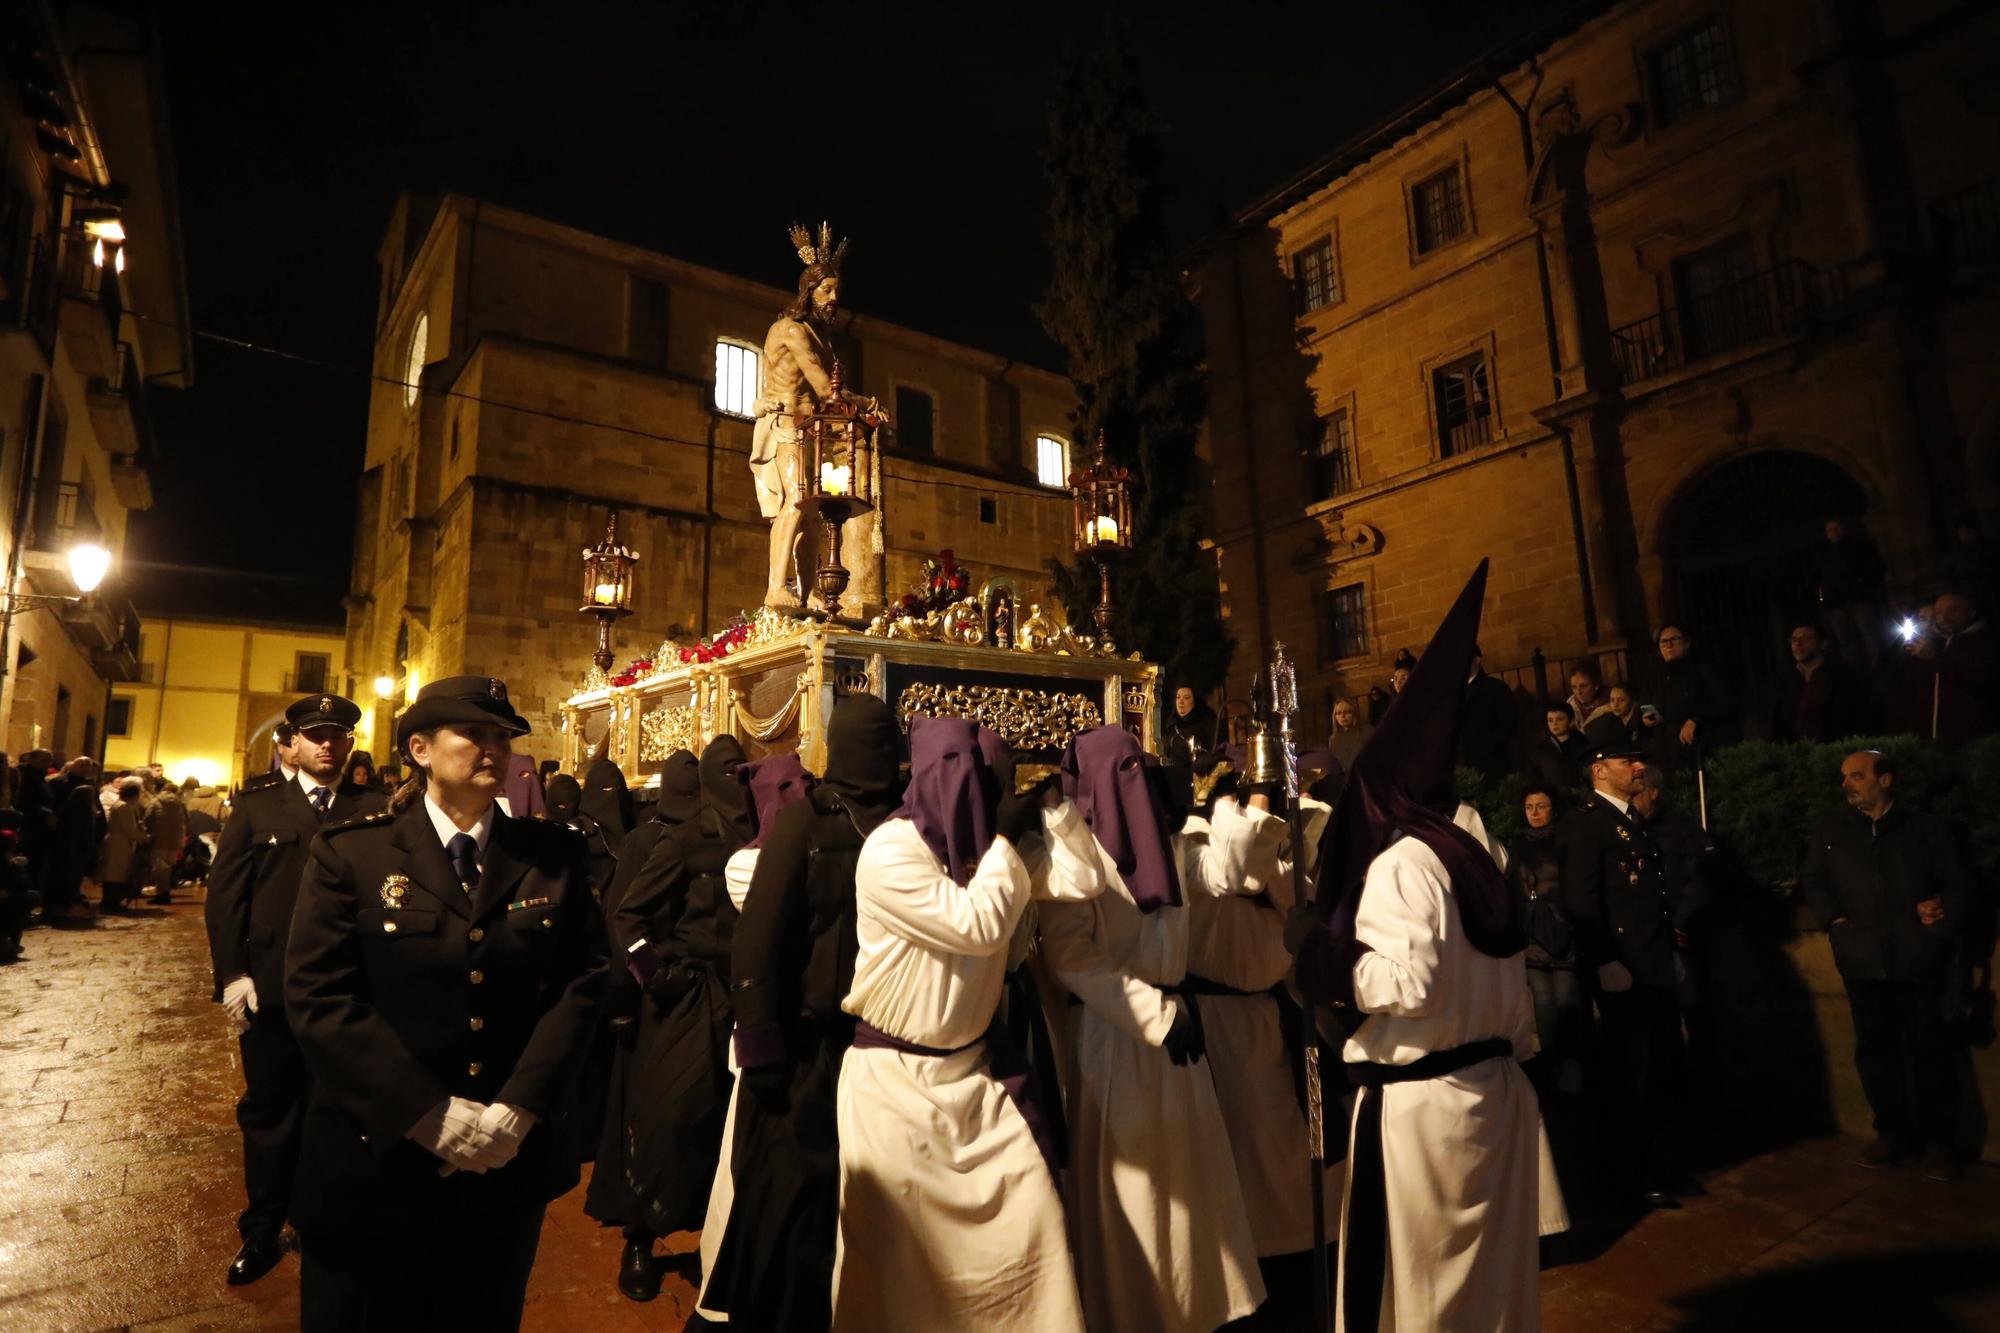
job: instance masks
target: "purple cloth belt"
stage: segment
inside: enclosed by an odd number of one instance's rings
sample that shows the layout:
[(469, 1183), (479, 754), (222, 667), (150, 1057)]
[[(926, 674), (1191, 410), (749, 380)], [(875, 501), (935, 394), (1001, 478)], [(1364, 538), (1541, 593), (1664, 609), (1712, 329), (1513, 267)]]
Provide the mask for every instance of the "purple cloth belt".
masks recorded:
[(1059, 1172), (1060, 1160), (1047, 1119), (1043, 1116), (1037, 1102), (1032, 1068), (1012, 1037), (996, 1017), (983, 1036), (956, 1048), (938, 1048), (907, 1041), (882, 1031), (863, 1020), (857, 1020), (851, 1049), (890, 1049), (906, 1055), (942, 1058), (965, 1052), (983, 1043), (987, 1046), (986, 1063), (987, 1071), (1000, 1085), (1026, 1123), (1053, 1177)]

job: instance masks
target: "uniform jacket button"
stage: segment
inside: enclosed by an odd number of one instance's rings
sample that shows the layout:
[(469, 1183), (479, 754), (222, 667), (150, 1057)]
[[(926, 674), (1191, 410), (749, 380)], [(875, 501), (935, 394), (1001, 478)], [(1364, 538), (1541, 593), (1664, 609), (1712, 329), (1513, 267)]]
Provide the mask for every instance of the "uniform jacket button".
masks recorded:
[(384, 921), (383, 928), (384, 933), (395, 933), (398, 928), (397, 923), (393, 921)]
[(468, 1064), (468, 1074), (475, 1077), (481, 1073), (483, 1066), (481, 1062), (477, 1061), (473, 1061)]
[(482, 941), (486, 935), (482, 927), (473, 927), (468, 933), (468, 939), (472, 942), (476, 943)]
[(471, 984), (476, 985), (481, 984), (484, 979), (484, 974), (482, 970), (474, 969), (469, 972), (469, 980)]
[(472, 1016), (469, 1020), (470, 1029), (475, 1032), (483, 1030), (484, 1022), (483, 1017), (479, 1016)]

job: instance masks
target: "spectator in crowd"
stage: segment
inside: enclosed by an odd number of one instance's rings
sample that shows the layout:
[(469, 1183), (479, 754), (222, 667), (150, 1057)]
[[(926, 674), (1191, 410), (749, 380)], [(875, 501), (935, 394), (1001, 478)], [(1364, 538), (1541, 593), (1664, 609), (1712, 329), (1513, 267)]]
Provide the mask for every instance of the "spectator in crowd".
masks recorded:
[(1402, 693), (1407, 686), (1411, 676), (1411, 668), (1399, 666), (1392, 669), (1389, 681), (1389, 693), (1392, 699)]
[(188, 834), (188, 812), (179, 790), (170, 784), (163, 783), (147, 815), (147, 837), (151, 858), (149, 881), (155, 890), (154, 901), (160, 905), (170, 904), (177, 869), (181, 861)]
[(1821, 611), (1848, 657), (1872, 671), (1878, 661), (1886, 617), (1883, 583), (1886, 566), (1872, 540), (1839, 518), (1829, 518), (1824, 525), (1825, 540), (1813, 553)]
[(45, 885), (45, 919), (56, 924), (88, 924), (95, 915), (83, 897), (82, 881), (96, 875), (106, 819), (95, 788), (96, 763), (85, 756), (71, 761), (50, 785), (55, 812), (52, 844)]
[(126, 904), (137, 895), (138, 886), (150, 869), (149, 846), (144, 816), (144, 785), (140, 778), (127, 775), (118, 786), (119, 804), (108, 814), (97, 873), (101, 886), (100, 912), (122, 914), (128, 911)]
[[(1553, 1090), (1572, 1096), (1582, 1089), (1582, 1055), (1587, 1048), (1590, 1021), (1588, 1005), (1577, 977), (1574, 933), (1563, 901), (1560, 848), (1556, 838), (1557, 798), (1570, 790), (1532, 781), (1525, 788), (1522, 810), (1526, 830), (1510, 843), (1507, 877), (1524, 905), (1528, 943), (1526, 956), (1528, 985), (1533, 996), (1540, 1055), (1528, 1066), (1539, 1091), (1546, 1098)], [(1549, 709), (1552, 720), (1558, 708)]]
[(545, 816), (545, 792), (536, 761), (531, 755), (518, 754), (510, 757), (501, 795), (504, 809), (514, 818), (540, 818)]
[(1391, 693), (1381, 685), (1371, 686), (1368, 692), (1367, 717), (1368, 725), (1371, 730), (1380, 723), (1392, 700)]
[(1351, 769), (1355, 758), (1373, 735), (1374, 723), (1363, 720), (1354, 701), (1343, 698), (1335, 701), (1332, 708), (1333, 728), (1327, 743), (1327, 748), (1338, 763), (1343, 774)]
[(280, 721), (274, 725), (272, 742), (271, 771), (278, 772), (285, 782), (296, 781), (297, 767), (292, 761), (293, 747), (296, 741), (297, 729), (288, 721)]
[(1862, 1166), (1889, 1167), (1923, 1150), (1926, 1175), (1955, 1182), (1963, 1172), (1954, 1148), (1954, 1052), (1944, 1012), (1952, 942), (1971, 917), (1971, 877), (1953, 833), (1930, 815), (1896, 800), (1894, 764), (1878, 751), (1856, 751), (1842, 762), (1839, 781), (1850, 810), (1830, 816), (1816, 829), (1801, 876), (1802, 892), (1826, 932), (1851, 1005), (1857, 1070), (1875, 1118), (1876, 1137), (1858, 1156)]
[(1680, 1146), (1684, 1054), (1677, 987), (1681, 977), (1662, 849), (1632, 805), (1646, 784), (1647, 768), (1638, 752), (1598, 748), (1590, 754), (1591, 795), (1564, 822), (1561, 836), (1563, 896), (1576, 929), (1579, 966), (1596, 997), (1607, 1069), (1613, 1081), (1602, 1138), (1616, 1160), (1608, 1163), (1650, 1207), (1676, 1207), (1686, 1184)]
[(1587, 731), (1591, 724), (1610, 711), (1603, 687), (1601, 675), (1595, 664), (1586, 661), (1578, 664), (1570, 673), (1569, 682), (1571, 691), (1568, 701), (1578, 731)]
[(1661, 849), (1664, 887), (1673, 931), (1675, 987), (1691, 1057), (1696, 1064), (1710, 1061), (1715, 1046), (1706, 1001), (1706, 983), (1699, 918), (1713, 895), (1715, 843), (1697, 819), (1672, 804), (1655, 776), (1649, 774), (1632, 798), (1631, 806)]
[(1868, 682), (1831, 650), (1832, 646), (1817, 624), (1802, 621), (1791, 628), (1789, 639), (1791, 667), (1778, 675), (1769, 719), (1772, 739), (1825, 741), (1865, 733), (1871, 722)]
[(377, 774), (372, 756), (366, 751), (357, 749), (349, 757), (342, 776), (342, 784), (377, 790)]
[(12, 963), (20, 957), (23, 933), (28, 924), (35, 900), (26, 867), (15, 860), (19, 852), (23, 816), (17, 809), (0, 809), (0, 964)]
[(1986, 538), (1976, 520), (1965, 518), (1956, 525), (1953, 542), (1940, 561), (1938, 573), (1946, 591), (1965, 593), (1981, 606), (1992, 605), (1996, 586), (2000, 586), (2000, 554)]
[(1654, 714), (1641, 709), (1643, 725), (1651, 729), (1652, 756), (1667, 769), (1699, 763), (1699, 758), (1736, 740), (1736, 710), (1714, 675), (1693, 651), (1693, 639), (1681, 625), (1670, 622), (1660, 628), (1656, 640), (1660, 661), (1651, 694)]
[(1484, 673), (1482, 652), (1474, 645), (1471, 672), (1465, 684), (1460, 708), (1459, 759), (1491, 782), (1512, 772), (1516, 768), (1514, 746), (1520, 720), (1512, 690), (1502, 680)]
[(1591, 748), (1585, 736), (1576, 729), (1570, 706), (1565, 703), (1550, 703), (1545, 710), (1545, 734), (1531, 746), (1527, 769), (1531, 782), (1554, 792), (1571, 792), (1582, 782), (1584, 758)]
[(1930, 632), (1918, 631), (1906, 647), (1917, 669), (1912, 679), (1916, 690), (1905, 693), (1900, 711), (1905, 728), (1947, 743), (1960, 743), (1993, 733), (1996, 728), (1996, 683), (2000, 683), (2000, 653), (1991, 630), (1972, 598), (1960, 592), (1941, 595), (1934, 605)]
[(45, 901), (45, 879), (49, 849), (53, 838), (54, 812), (46, 774), (45, 756), (39, 751), (23, 755), (15, 776), (15, 808), (20, 812), (19, 849), (27, 859), (26, 876), (30, 892), (38, 903)]
[(1639, 706), (1631, 688), (1624, 684), (1616, 684), (1607, 691), (1605, 709), (1596, 713), (1584, 732), (1586, 740), (1593, 746), (1613, 746), (1625, 748), (1640, 748), (1644, 745), (1645, 733)]
[(1193, 687), (1184, 684), (1176, 688), (1171, 715), (1168, 719), (1162, 746), (1162, 758), (1166, 763), (1191, 769), (1197, 759), (1218, 744), (1216, 717), (1212, 709), (1198, 701)]

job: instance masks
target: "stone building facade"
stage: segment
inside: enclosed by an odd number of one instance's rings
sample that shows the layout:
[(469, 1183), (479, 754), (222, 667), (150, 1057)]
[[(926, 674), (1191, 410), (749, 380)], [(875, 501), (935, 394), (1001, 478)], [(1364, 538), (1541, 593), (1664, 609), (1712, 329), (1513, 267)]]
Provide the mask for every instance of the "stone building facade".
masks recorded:
[[(382, 288), (348, 623), (348, 659), (357, 678), (392, 680), (396, 689), (378, 705), (377, 736), (388, 738), (387, 716), (426, 681), (467, 671), (503, 677), (538, 733), (529, 748), (553, 756), (556, 708), (588, 670), (594, 626), (581, 615), (581, 550), (602, 538), (609, 512), (619, 514), (619, 539), (639, 553), (634, 615), (618, 623), (614, 646), (621, 664), (672, 637), (687, 644), (764, 600), (768, 525), (759, 515), (748, 464), (757, 365), (768, 327), (794, 294), (455, 194), (399, 203), (381, 250)], [(1066, 380), (1046, 371), (844, 310), (833, 332), (847, 386), (880, 398), (897, 424), (884, 446), (882, 588), (903, 592), (928, 558), (947, 547), (979, 577), (1012, 576), (1028, 600), (1050, 601), (1046, 561), (1069, 553), (1067, 421), (1075, 400)], [(846, 299), (866, 306), (867, 292), (850, 278)], [(765, 219), (780, 246), (788, 218)]]
[[(6, 754), (41, 748), (61, 758), (102, 754), (111, 684), (136, 679), (139, 622), (120, 586), (128, 513), (149, 507), (156, 452), (146, 402), (148, 392), (191, 384), (192, 361), (172, 159), (160, 108), (165, 100), (157, 37), (131, 7), (78, 3), (59, 6), (14, 5), (0, 15), (0, 561), (10, 614), (0, 632), (0, 707)], [(72, 602), (15, 600), (74, 597), (68, 554), (81, 543), (101, 547), (111, 555), (110, 573), (94, 594)]]
[(2000, 507), (2000, 380), (1993, 375), (2000, 215), (2000, 14), (1944, 1), (1838, 4), (1809, 0), (1631, 0), (1570, 10), (1354, 140), (1249, 208), (1197, 253), (1190, 273), (1208, 321), (1214, 528), (1235, 633), (1265, 650), (1239, 653), (1231, 693), (1242, 693), (1273, 638), (1300, 647), (1302, 701), (1320, 726), (1332, 699), (1382, 682), (1398, 648), (1419, 648), (1478, 559), (1494, 559), (1483, 637), (1489, 669), (1549, 656), (1551, 688), (1565, 658), (1650, 659), (1654, 629), (1673, 617), (1740, 681), (1754, 682), (1783, 658), (1785, 622), (1816, 596), (1804, 557), (1830, 515), (1861, 520), (1884, 552), (1895, 594), (1926, 590), (1940, 545), (1958, 519)]

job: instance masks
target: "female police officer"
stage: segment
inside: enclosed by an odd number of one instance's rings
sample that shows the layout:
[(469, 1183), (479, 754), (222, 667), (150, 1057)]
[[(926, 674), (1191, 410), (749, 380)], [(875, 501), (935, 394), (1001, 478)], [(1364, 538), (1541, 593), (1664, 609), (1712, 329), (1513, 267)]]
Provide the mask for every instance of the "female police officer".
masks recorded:
[(285, 992), (288, 1013), (314, 1080), (292, 1213), (301, 1237), (303, 1329), (517, 1328), (547, 1202), (576, 1184), (580, 1170), (566, 1104), (590, 1042), (604, 976), (603, 931), (575, 833), (549, 822), (511, 819), (497, 806), (512, 738), (528, 731), (498, 679), (457, 676), (427, 685), (398, 721), (396, 742), (415, 773), (382, 813), (324, 832), (313, 844), (291, 927)]

